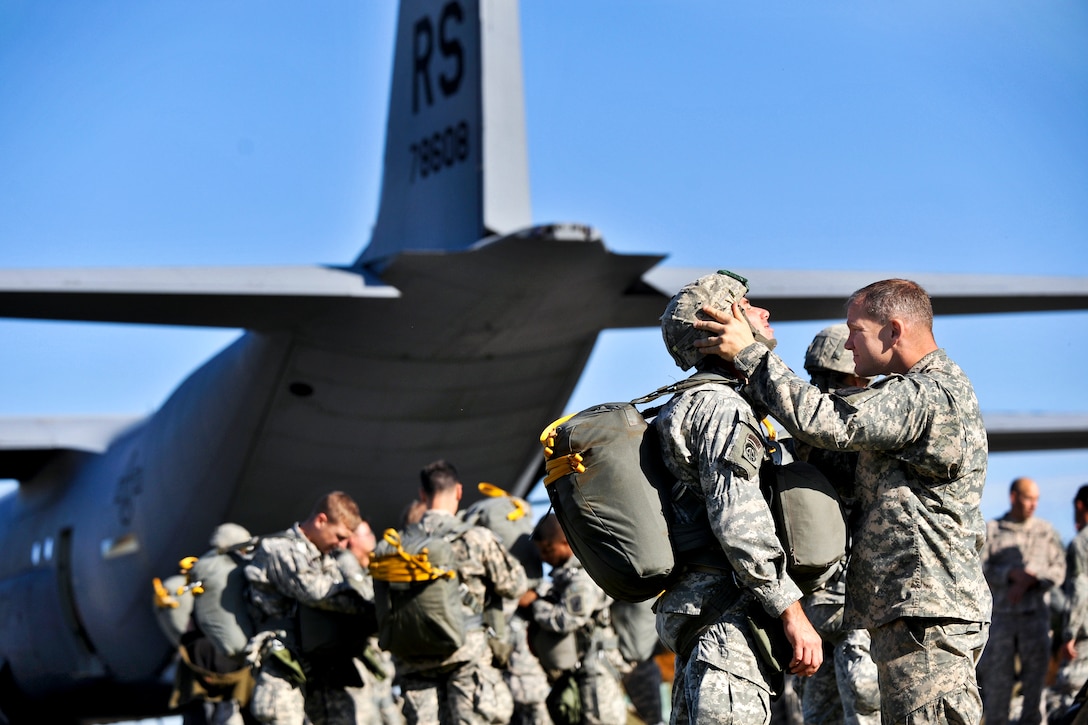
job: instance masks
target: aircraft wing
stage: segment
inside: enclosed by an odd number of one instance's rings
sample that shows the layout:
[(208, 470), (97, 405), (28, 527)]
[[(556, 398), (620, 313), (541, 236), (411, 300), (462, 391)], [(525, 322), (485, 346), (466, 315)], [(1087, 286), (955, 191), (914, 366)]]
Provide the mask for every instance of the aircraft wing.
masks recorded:
[(1007, 413), (1003, 414), (984, 414), (990, 452), (1028, 451), (1088, 448), (1088, 414), (1052, 414), (1048, 413), (1022, 414)]
[(0, 270), (0, 316), (15, 318), (241, 328), (257, 330), (289, 328), (323, 314), (330, 300), (394, 298), (400, 294), (395, 288), (371, 280), (359, 271), (317, 266), (282, 266), (278, 267), (236, 267), (122, 268)]
[[(0, 270), (0, 316), (16, 318), (219, 327), (261, 330), (289, 328), (327, 312), (330, 300), (396, 298), (399, 289), (367, 277), (357, 269), (314, 266), (275, 267), (90, 268), (86, 269)], [(855, 290), (875, 280), (905, 275), (924, 286), (932, 297), (936, 314), (970, 314), (1088, 309), (1088, 278), (1070, 277), (833, 271), (750, 269), (733, 269), (750, 280), (752, 298), (770, 309), (776, 321), (843, 318), (845, 300)], [(666, 301), (686, 283), (715, 269), (655, 266), (642, 277), (648, 291), (658, 292)], [(658, 311), (650, 309), (641, 325), (656, 326)], [(625, 319), (619, 326), (640, 326), (638, 320)]]
[[(900, 277), (911, 279), (924, 287), (931, 297), (935, 314), (943, 315), (1080, 310), (1088, 309), (1088, 278), (1074, 277), (960, 274), (814, 270), (786, 270), (730, 268), (734, 272), (748, 278), (751, 298), (757, 305), (770, 309), (774, 321), (809, 320), (841, 320), (845, 318), (845, 302), (851, 293), (877, 280)], [(687, 282), (712, 272), (715, 268), (656, 267), (643, 276), (643, 282), (669, 298)]]
[(104, 452), (118, 435), (137, 424), (143, 418), (131, 416), (100, 416), (96, 417), (0, 417), (0, 479), (27, 480), (47, 462), (55, 456), (65, 451), (96, 454)]

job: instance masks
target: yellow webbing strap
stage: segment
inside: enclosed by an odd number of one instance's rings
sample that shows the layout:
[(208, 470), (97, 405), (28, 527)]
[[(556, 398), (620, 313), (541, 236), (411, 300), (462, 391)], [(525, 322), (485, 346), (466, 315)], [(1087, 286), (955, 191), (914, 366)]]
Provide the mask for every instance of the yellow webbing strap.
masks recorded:
[(584, 473), (586, 469), (582, 464), (583, 460), (581, 453), (572, 453), (553, 459), (555, 440), (557, 432), (557, 428), (577, 414), (573, 413), (556, 420), (543, 430), (539, 439), (544, 449), (544, 454), (546, 461), (546, 472), (544, 484), (549, 485), (560, 478), (571, 473)]
[(384, 532), (383, 539), (396, 549), (393, 553), (372, 559), (369, 565), (369, 571), (374, 578), (390, 582), (414, 582), (429, 581), (441, 578), (452, 578), (456, 576), (456, 570), (443, 570), (431, 564), (427, 549), (423, 549), (419, 554), (413, 555), (404, 550), (401, 544), (399, 533), (393, 529), (388, 529)]
[(155, 577), (152, 582), (154, 591), (154, 603), (156, 607), (162, 609), (169, 608), (173, 609), (178, 608), (179, 602), (174, 598), (170, 594), (159, 577)]
[(191, 570), (198, 560), (198, 557), (192, 556), (188, 556), (179, 561), (179, 565), (180, 573), (185, 576), (186, 584), (178, 588), (176, 592), (176, 596), (181, 596), (189, 591), (196, 596), (204, 593), (204, 589), (200, 580), (193, 582), (191, 578)]
[(508, 497), (515, 510), (508, 513), (505, 518), (510, 521), (515, 521), (524, 517), (527, 513), (526, 508), (520, 499), (512, 496), (499, 487), (489, 483), (481, 482), (477, 484), (479, 492), (488, 497)]

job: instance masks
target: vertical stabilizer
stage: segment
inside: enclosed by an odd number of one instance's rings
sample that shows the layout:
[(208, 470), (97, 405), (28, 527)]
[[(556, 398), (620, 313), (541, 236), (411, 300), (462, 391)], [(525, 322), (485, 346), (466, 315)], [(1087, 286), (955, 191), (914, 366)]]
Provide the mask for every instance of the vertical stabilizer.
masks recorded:
[(513, 0), (402, 0), (399, 13), (388, 117), (381, 200), (371, 242), (356, 262), (377, 265), (403, 250), (460, 250), (493, 233), (507, 233), (530, 225), (530, 212), (518, 6)]

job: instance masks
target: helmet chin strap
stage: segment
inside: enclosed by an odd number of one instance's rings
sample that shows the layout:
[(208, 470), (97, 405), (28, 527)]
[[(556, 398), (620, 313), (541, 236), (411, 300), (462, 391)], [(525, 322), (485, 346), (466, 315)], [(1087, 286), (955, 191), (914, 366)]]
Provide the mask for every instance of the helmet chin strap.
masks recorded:
[(777, 344), (777, 339), (769, 339), (756, 330), (755, 326), (749, 321), (750, 328), (756, 341), (765, 345), (769, 350), (773, 351)]

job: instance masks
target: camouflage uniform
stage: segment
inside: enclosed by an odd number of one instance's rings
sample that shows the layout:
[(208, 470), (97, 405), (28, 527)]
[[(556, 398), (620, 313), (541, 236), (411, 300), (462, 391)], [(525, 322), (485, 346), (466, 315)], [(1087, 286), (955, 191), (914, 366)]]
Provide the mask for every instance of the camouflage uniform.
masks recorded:
[(660, 435), (664, 462), (679, 484), (674, 490), (674, 519), (691, 520), (705, 515), (726, 560), (720, 569), (686, 566), (677, 580), (655, 603), (658, 633), (663, 643), (677, 654), (672, 692), (671, 723), (723, 723), (729, 712), (734, 722), (767, 723), (770, 717), (771, 675), (757, 655), (747, 616), (752, 606), (759, 606), (776, 618), (802, 594), (785, 572), (785, 559), (766, 500), (760, 490), (758, 472), (763, 456), (762, 439), (750, 404), (728, 385), (713, 384), (676, 394), (662, 409), (654, 423)]
[[(259, 633), (250, 644), (260, 662), (256, 685), (250, 704), (251, 713), (259, 722), (296, 725), (314, 717), (308, 710), (303, 686), (292, 678), (291, 669), (273, 653), (285, 649), (304, 670), (306, 664), (301, 660), (297, 617), (300, 604), (342, 612), (361, 613), (364, 609), (362, 600), (345, 579), (334, 557), (322, 554), (296, 524), (281, 534), (262, 538), (250, 563), (245, 568), (252, 613)], [(323, 712), (314, 722), (355, 722), (354, 713), (331, 712), (328, 717)], [(270, 636), (271, 631), (283, 634)]]
[[(397, 677), (404, 699), (404, 714), (409, 725), (434, 725), (450, 723), (480, 724), (508, 722), (513, 712), (512, 697), (500, 671), (492, 665), (492, 654), (484, 630), (479, 626), (467, 632), (464, 644), (446, 659), (437, 661), (408, 661), (395, 658)], [(468, 599), (483, 603), (489, 595), (517, 599), (527, 590), (526, 572), (519, 562), (510, 555), (490, 530), (475, 525), (451, 542), (456, 554), (462, 585), (470, 594)], [(439, 510), (427, 510), (419, 524), (430, 531), (446, 527), (452, 514)], [(466, 619), (479, 621), (479, 614), (467, 602), (464, 607)]]
[[(871, 639), (867, 629), (844, 629), (843, 622), (846, 594), (846, 568), (828, 582), (801, 599), (804, 610), (824, 641), (824, 661), (815, 676), (799, 681), (803, 718), (805, 725), (829, 725), (836, 722), (851, 725), (878, 725), (880, 718), (880, 702), (877, 669), (870, 652)], [(852, 521), (857, 510), (854, 482), (858, 453), (847, 451), (829, 451), (798, 443), (796, 447), (797, 458), (814, 464), (835, 487), (846, 510), (848, 521)]]
[(1076, 657), (1061, 666), (1054, 685), (1048, 694), (1048, 719), (1053, 720), (1064, 713), (1088, 679), (1088, 527), (1083, 527), (1067, 547), (1067, 558), (1066, 575), (1063, 588), (1068, 607), (1063, 619), (1062, 636), (1064, 642), (1075, 641)]
[[(1020, 523), (1007, 514), (1001, 518), (987, 522), (986, 541), (982, 556), (983, 570), (993, 595), (993, 617), (987, 646), (977, 669), (987, 725), (1007, 725), (1009, 718), (1010, 701), (1014, 683), (1016, 662), (1018, 656), (1023, 700), (1019, 725), (1038, 725), (1042, 718), (1042, 696), (1050, 655), (1050, 589), (1063, 580), (1066, 568), (1060, 535), (1050, 523), (1033, 516)], [(1015, 569), (1027, 569), (1038, 579), (1038, 585), (1028, 591), (1014, 604), (1009, 598), (1009, 573)]]
[[(627, 714), (620, 676), (624, 663), (619, 653), (616, 635), (611, 625), (609, 609), (612, 600), (589, 576), (577, 558), (572, 555), (567, 561), (551, 570), (552, 587), (530, 605), (534, 623), (545, 631), (560, 634), (573, 634), (577, 643), (579, 664), (573, 671), (582, 704), (582, 722), (586, 725), (624, 725)], [(549, 671), (549, 678), (553, 682), (565, 673)]]
[(528, 623), (527, 618), (531, 616), (526, 609), (524, 616), (520, 609), (510, 620), (509, 631), (513, 647), (507, 666), (503, 672), (504, 678), (511, 691), (514, 703), (514, 714), (510, 725), (553, 725), (545, 704), (549, 689), (547, 676), (537, 657), (530, 649), (528, 642)]
[(845, 623), (849, 628), (868, 627), (872, 635), (872, 654), (879, 670), (882, 721), (889, 723), (963, 717), (966, 722), (978, 722), (983, 713), (974, 670), (986, 639), (992, 599), (982, 573), (980, 557), (985, 528), (979, 509), (987, 462), (987, 439), (974, 391), (964, 372), (940, 349), (923, 356), (906, 374), (891, 374), (867, 388), (827, 395), (802, 380), (761, 344), (752, 344), (735, 356), (734, 365), (750, 379), (744, 393), (762, 405), (800, 440), (820, 448), (859, 451), (857, 479), (861, 519), (849, 566)]

